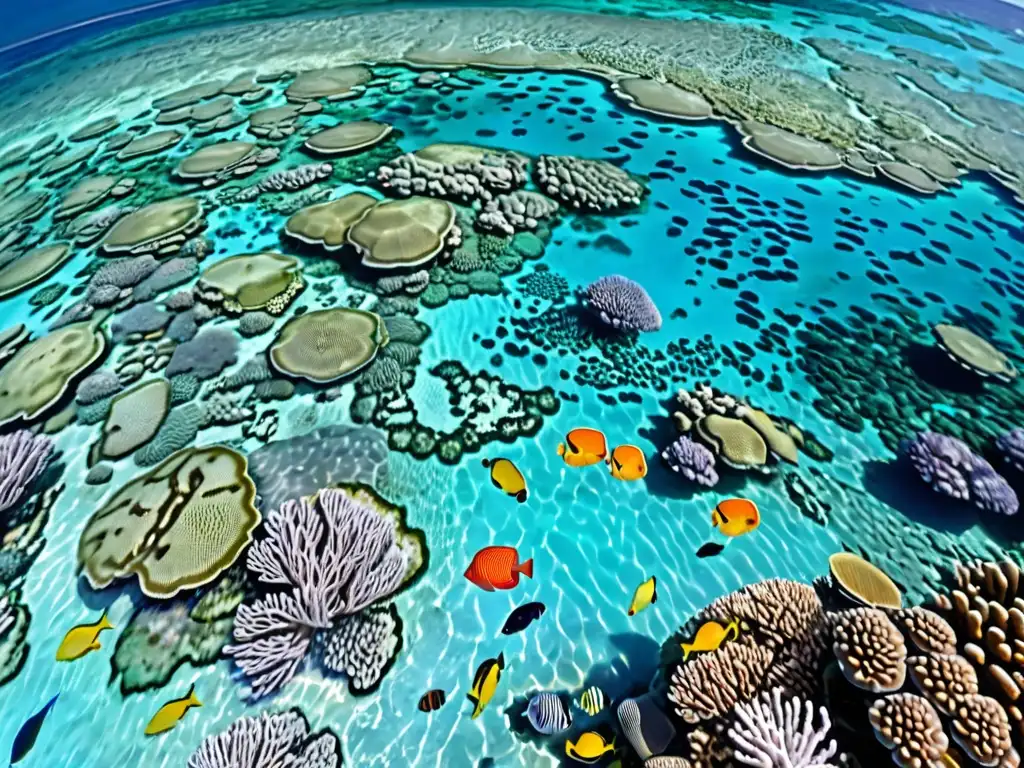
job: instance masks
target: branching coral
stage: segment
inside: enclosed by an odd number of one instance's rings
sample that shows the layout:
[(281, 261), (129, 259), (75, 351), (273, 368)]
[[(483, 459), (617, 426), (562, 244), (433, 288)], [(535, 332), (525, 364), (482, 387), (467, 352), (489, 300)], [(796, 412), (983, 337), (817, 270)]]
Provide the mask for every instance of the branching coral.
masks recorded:
[(53, 451), (53, 442), (43, 435), (35, 435), (27, 430), (20, 430), (11, 434), (0, 436), (0, 514), (9, 509), (17, 503), (32, 483), (44, 469)]
[(222, 732), (208, 736), (188, 760), (187, 768), (336, 768), (342, 763), (340, 742), (330, 730), (311, 735), (308, 722), (298, 709), (277, 713), (264, 712), (257, 716), (243, 716)]
[(828, 761), (836, 754), (837, 746), (833, 739), (822, 747), (827, 738), (831, 723), (825, 706), (819, 709), (822, 725), (816, 728), (813, 723), (815, 711), (811, 704), (796, 697), (783, 701), (782, 689), (776, 688), (770, 693), (763, 693), (759, 698), (736, 707), (735, 713), (738, 723), (729, 730), (729, 736), (735, 748), (734, 756), (740, 763), (757, 768), (836, 768)]
[(731, 643), (723, 646), (715, 653), (699, 656), (695, 660), (678, 666), (671, 675), (668, 697), (676, 706), (674, 712), (686, 722), (693, 724), (725, 715), (736, 705), (751, 700), (765, 679), (773, 660), (773, 652), (767, 648)]

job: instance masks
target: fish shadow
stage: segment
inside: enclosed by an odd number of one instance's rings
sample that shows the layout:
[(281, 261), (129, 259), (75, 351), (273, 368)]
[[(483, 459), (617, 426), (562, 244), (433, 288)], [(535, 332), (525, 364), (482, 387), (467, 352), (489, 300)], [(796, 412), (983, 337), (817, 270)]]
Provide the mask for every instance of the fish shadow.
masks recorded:
[(902, 456), (896, 460), (887, 462), (877, 460), (865, 462), (863, 466), (863, 481), (865, 490), (875, 498), (898, 511), (909, 519), (939, 531), (960, 535), (978, 523), (981, 518), (977, 509), (968, 503), (946, 497), (934, 491), (920, 479), (909, 460)]
[(964, 394), (980, 394), (983, 390), (983, 378), (955, 363), (946, 353), (936, 346), (928, 346), (914, 342), (905, 351), (905, 360), (917, 377), (937, 388)]
[(116, 581), (103, 589), (93, 589), (83, 573), (76, 582), (76, 591), (81, 602), (91, 611), (108, 611), (113, 603), (124, 595), (128, 596), (133, 608), (132, 613), (149, 601), (143, 594), (136, 579)]

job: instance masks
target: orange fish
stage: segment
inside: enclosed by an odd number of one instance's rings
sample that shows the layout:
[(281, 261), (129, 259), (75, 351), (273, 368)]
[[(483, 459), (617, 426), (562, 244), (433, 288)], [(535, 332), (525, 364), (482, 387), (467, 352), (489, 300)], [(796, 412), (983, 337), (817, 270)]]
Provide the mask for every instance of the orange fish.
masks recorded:
[(514, 547), (500, 546), (488, 546), (478, 552), (464, 574), (467, 579), (485, 591), (503, 590), (512, 589), (518, 585), (520, 572), (529, 578), (533, 578), (533, 562), (532, 558), (520, 563), (518, 552)]
[(557, 452), (569, 466), (578, 467), (593, 465), (605, 460), (608, 454), (607, 440), (601, 431), (589, 428), (576, 428), (569, 432), (564, 443), (559, 443)]
[(647, 473), (647, 465), (645, 455), (636, 445), (620, 445), (614, 449), (606, 460), (610, 467), (612, 476), (617, 479), (627, 481), (642, 479)]
[[(759, 510), (755, 503), (747, 499), (733, 498), (721, 501), (714, 509), (711, 514), (711, 521), (713, 526), (724, 535), (731, 538), (737, 537), (755, 530), (759, 525), (761, 520)], [(721, 553), (724, 549), (724, 545), (712, 542), (708, 542), (697, 551), (697, 556), (701, 558), (714, 556)]]

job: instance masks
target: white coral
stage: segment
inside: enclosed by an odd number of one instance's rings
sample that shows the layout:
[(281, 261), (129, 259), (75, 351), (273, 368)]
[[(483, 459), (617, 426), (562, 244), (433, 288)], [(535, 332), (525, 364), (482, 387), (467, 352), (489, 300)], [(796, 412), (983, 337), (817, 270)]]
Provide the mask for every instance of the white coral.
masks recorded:
[(751, 702), (737, 706), (734, 712), (739, 722), (729, 730), (729, 737), (735, 748), (734, 756), (740, 763), (757, 768), (836, 768), (835, 764), (828, 762), (837, 752), (836, 742), (831, 739), (826, 747), (818, 749), (828, 736), (831, 723), (825, 706), (819, 709), (822, 720), (821, 728), (814, 728), (814, 706), (796, 697), (783, 701), (781, 688), (775, 688), (770, 694), (766, 693)]

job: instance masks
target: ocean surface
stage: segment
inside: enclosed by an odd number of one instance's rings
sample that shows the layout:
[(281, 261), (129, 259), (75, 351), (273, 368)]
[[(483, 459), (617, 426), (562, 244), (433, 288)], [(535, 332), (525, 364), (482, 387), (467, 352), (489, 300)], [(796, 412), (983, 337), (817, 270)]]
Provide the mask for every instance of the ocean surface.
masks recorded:
[[(577, 72), (460, 68), (453, 87), (417, 85), (422, 70), (375, 63), (367, 91), (302, 119), (304, 135), (344, 119), (370, 117), (393, 126), (398, 151), (413, 152), (435, 142), (469, 144), (528, 155), (577, 155), (608, 161), (642, 181), (648, 192), (639, 208), (589, 216), (563, 209), (551, 223), (543, 254), (501, 278), (501, 291), (417, 308), (416, 319), (429, 326), (409, 393), (422, 424), (445, 430), (462, 423), (433, 368), (449, 360), (528, 392), (550, 388), (559, 404), (534, 433), (485, 445), (452, 464), (391, 450), (381, 496), (406, 510), (406, 523), (424, 532), (430, 559), (423, 576), (391, 599), (402, 618), (402, 649), (376, 691), (360, 697), (310, 662), (279, 694), (253, 704), (242, 697), (246, 682), (231, 659), (180, 665), (162, 688), (123, 695), (110, 673), (116, 638), (146, 599), (132, 577), (98, 592), (82, 578), (76, 553), (84, 525), (109, 496), (143, 471), (130, 456), (106, 462), (113, 474), (104, 485), (87, 485), (88, 454), (101, 426), (75, 421), (51, 432), (65, 488), (50, 511), (42, 550), (14, 585), (31, 612), (25, 666), (0, 689), (0, 755), (24, 722), (57, 692), (61, 694), (23, 766), (184, 766), (203, 739), (248, 714), (299, 706), (314, 730), (333, 729), (348, 765), (375, 766), (565, 765), (564, 740), (521, 734), (511, 714), (532, 693), (544, 690), (573, 694), (595, 683), (613, 700), (646, 688), (658, 673), (659, 646), (703, 605), (745, 585), (774, 576), (808, 582), (829, 573), (829, 555), (847, 549), (877, 560), (918, 601), (930, 590), (914, 576), (936, 565), (918, 559), (921, 543), (944, 555), (1016, 553), (1023, 537), (971, 507), (949, 506), (907, 470), (871, 420), (853, 432), (814, 406), (826, 393), (806, 375), (800, 330), (820, 320), (854, 332), (858, 318), (903, 323), (908, 306), (922, 324), (968, 323), (1017, 363), (1024, 358), (1019, 325), (1024, 208), (989, 177), (977, 171), (930, 198), (841, 170), (812, 174), (790, 171), (746, 151), (728, 122), (684, 122), (641, 112), (612, 97), (604, 79)], [(138, 68), (140, 80), (91, 116), (116, 115), (124, 126), (150, 126), (152, 113), (139, 105), (192, 82), (152, 81), (145, 64), (150, 38), (129, 26), (146, 21), (186, 58), (215, 62), (189, 41), (232, 37), (232, 27), (206, 5), (182, 3), (13, 46), (49, 31), (28, 16), (4, 28), (0, 51), (12, 74), (31, 84), (74, 66), (74, 56), (110, 58)], [(673, 394), (704, 381), (798, 427), (828, 449), (829, 461), (802, 454), (796, 467), (777, 465), (767, 477), (737, 472), (712, 489), (688, 484), (659, 457), (675, 438)], [(760, 25), (791, 38), (830, 37), (886, 57), (889, 46), (906, 46), (947, 59), (966, 76), (948, 83), (1024, 106), (1024, 93), (980, 75), (982, 53), (913, 34), (867, 28), (863, 17), (791, 5), (749, 4), (756, 19), (742, 22), (735, 3), (641, 9), (650, 19), (703, 18)], [(362, 274), (311, 274), (334, 257), (281, 236), (292, 207), (217, 202), (220, 188), (180, 187), (203, 197), (210, 252), (200, 270), (234, 255), (270, 250), (295, 253), (310, 274), (285, 317), (330, 306), (373, 306)], [(624, 351), (581, 340), (578, 291), (606, 275), (622, 275), (642, 285), (662, 315), (661, 329), (642, 334)], [(72, 257), (32, 287), (0, 301), (4, 329), (23, 323), (35, 339), (83, 292), (99, 246), (75, 244)], [(327, 397), (323, 386), (298, 385), (289, 399), (250, 407), (277, 413), (276, 441), (352, 422), (353, 383), (344, 381)], [(600, 429), (610, 445), (636, 444), (648, 459), (647, 477), (628, 484), (611, 476), (607, 466), (568, 467), (556, 449), (577, 426)], [(64, 239), (66, 224), (52, 217), (58, 193), (90, 173), (110, 173), (111, 159), (100, 154), (70, 172), (43, 177), (35, 160), (0, 171), (0, 185), (27, 169), (27, 188), (48, 191), (48, 207), (12, 249)], [(139, 185), (123, 204), (172, 196), (167, 170), (207, 141), (250, 140), (244, 123), (173, 146), (157, 162), (124, 169)], [(484, 592), (463, 576), (476, 551), (492, 545), (513, 546), (535, 569), (511, 591)], [(712, 537), (711, 509), (729, 495), (751, 499), (761, 511), (761, 524), (712, 559), (695, 552)], [(963, 28), (1000, 51), (999, 59), (1024, 66), (1024, 43), (995, 27), (876, 4), (951, 35)], [(103, 610), (117, 630), (101, 635), (102, 648), (72, 663), (54, 663), (66, 630), (96, 620)], [(466, 697), (479, 664), (501, 653), (506, 664), (496, 694), (480, 719), (469, 720)], [(0, 132), (9, 148), (54, 132), (63, 139), (85, 121), (77, 108), (64, 121), (53, 112)], [(194, 686), (202, 704), (159, 738), (142, 735), (158, 707)], [(494, 488), (480, 459), (511, 459), (526, 480), (530, 495), (524, 504)], [(264, 352), (285, 320), (268, 333), (248, 339), (226, 315), (211, 322), (234, 332), (239, 347), (229, 374)], [(200, 429), (194, 445), (229, 444), (247, 454), (263, 444), (234, 424)], [(800, 508), (791, 492), (796, 474), (837, 507), (823, 524)], [(544, 602), (546, 614), (524, 632), (506, 637), (499, 632), (512, 609), (528, 601)], [(553, 302), (528, 290), (531, 274), (564, 277), (565, 298)], [(275, 165), (230, 185), (251, 185), (268, 171), (312, 161), (289, 139)], [(658, 601), (636, 616), (626, 615), (636, 587), (655, 575)], [(330, 180), (320, 201), (357, 191), (382, 196), (372, 182)], [(60, 8), (68, 26), (124, 8)], [(69, 292), (43, 309), (29, 301), (42, 288), (61, 283)], [(447, 705), (427, 715), (416, 704), (431, 688), (446, 691)], [(259, 107), (283, 105), (287, 79), (278, 79)], [(224, 69), (261, 71), (259, 49), (232, 63)], [(113, 369), (131, 342), (113, 342), (104, 367)], [(118, 29), (112, 43), (91, 50), (93, 35)], [(610, 4), (609, 13), (630, 15), (627, 4)], [(1024, 412), (1001, 416), (1024, 427)], [(827, 494), (841, 487), (856, 503)], [(908, 258), (926, 248), (939, 258)], [(241, 3), (230, 23), (246, 21)]]

